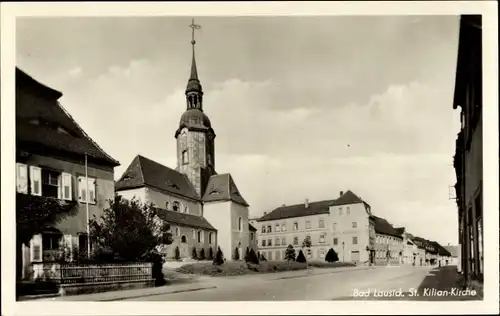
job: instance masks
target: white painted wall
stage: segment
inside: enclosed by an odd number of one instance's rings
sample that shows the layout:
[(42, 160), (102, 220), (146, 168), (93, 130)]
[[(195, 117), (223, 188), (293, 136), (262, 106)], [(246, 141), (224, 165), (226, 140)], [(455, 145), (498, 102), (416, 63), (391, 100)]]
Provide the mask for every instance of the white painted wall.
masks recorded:
[(204, 218), (215, 228), (217, 229), (217, 244), (223, 252), (224, 256), (227, 260), (231, 260), (232, 256), (231, 246), (232, 248), (231, 239), (231, 220), (232, 222), (231, 213), (231, 201), (223, 201), (221, 202), (213, 202), (205, 203), (203, 207)]

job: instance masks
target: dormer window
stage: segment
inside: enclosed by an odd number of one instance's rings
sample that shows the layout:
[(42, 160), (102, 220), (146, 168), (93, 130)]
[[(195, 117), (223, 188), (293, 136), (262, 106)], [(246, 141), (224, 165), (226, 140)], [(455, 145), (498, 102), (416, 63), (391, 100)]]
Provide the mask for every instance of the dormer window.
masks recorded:
[(188, 164), (189, 162), (188, 151), (186, 150), (185, 149), (182, 153), (182, 164)]
[(172, 181), (167, 181), (166, 183), (168, 186), (176, 189), (179, 190), (179, 186), (174, 183), (170, 182)]
[(217, 190), (215, 189), (213, 190), (208, 194), (213, 195), (220, 195), (220, 192)]
[(180, 208), (180, 203), (178, 201), (174, 201), (172, 205), (173, 211), (179, 212)]

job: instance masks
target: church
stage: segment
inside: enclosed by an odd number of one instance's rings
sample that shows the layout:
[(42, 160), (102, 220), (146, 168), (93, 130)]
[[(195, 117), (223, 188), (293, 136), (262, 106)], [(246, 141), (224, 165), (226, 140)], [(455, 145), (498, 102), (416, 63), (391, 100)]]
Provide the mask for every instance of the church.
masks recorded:
[(170, 223), (173, 239), (173, 243), (164, 249), (167, 258), (175, 258), (175, 248), (179, 249), (180, 258), (191, 258), (194, 248), (199, 256), (201, 249), (207, 257), (211, 250), (214, 255), (220, 246), (226, 260), (232, 260), (237, 253), (242, 259), (247, 247), (256, 249), (255, 230), (248, 222), (249, 206), (238, 189), (230, 173), (218, 174), (215, 167), (215, 133), (209, 118), (203, 111), (203, 90), (199, 79), (195, 57), (195, 49), (194, 30), (200, 27), (193, 23), (189, 26), (193, 28), (191, 69), (185, 93), (187, 105), (186, 111), (182, 115), (174, 135), (177, 145), (177, 167), (173, 169), (140, 155), (135, 157), (115, 185), (115, 192), (127, 199), (135, 198), (143, 203), (151, 203), (157, 208), (159, 217)]

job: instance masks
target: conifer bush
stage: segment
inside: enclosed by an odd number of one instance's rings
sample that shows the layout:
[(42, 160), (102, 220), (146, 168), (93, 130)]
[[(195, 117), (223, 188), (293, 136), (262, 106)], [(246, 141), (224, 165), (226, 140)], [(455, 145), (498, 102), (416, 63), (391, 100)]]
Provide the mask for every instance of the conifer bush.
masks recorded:
[(301, 249), (298, 254), (297, 258), (296, 259), (297, 262), (301, 263), (305, 263), (306, 261), (305, 255), (304, 254), (302, 250), (303, 249)]

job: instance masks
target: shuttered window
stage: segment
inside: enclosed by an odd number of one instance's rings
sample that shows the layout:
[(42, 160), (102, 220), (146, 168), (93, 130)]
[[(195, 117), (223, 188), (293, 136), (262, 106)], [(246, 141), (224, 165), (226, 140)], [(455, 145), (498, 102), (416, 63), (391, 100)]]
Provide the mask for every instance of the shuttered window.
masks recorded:
[(20, 163), (16, 163), (16, 189), (18, 193), (22, 193), (27, 194), (28, 192), (28, 182), (27, 165)]
[(31, 194), (33, 195), (40, 196), (42, 195), (41, 188), (41, 168), (33, 166), (30, 166), (30, 178)]

